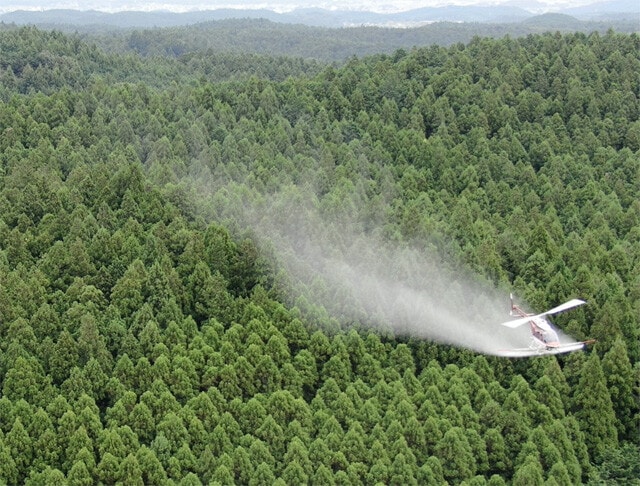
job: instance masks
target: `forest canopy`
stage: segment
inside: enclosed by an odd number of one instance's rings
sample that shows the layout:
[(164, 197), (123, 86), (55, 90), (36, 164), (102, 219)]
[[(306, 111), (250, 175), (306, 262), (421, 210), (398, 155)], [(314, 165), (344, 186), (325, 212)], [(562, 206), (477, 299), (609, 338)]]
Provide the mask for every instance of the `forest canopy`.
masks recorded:
[[(339, 67), (293, 58), (203, 51), (179, 57), (108, 53), (75, 37), (31, 28), (0, 30), (0, 481), (9, 484), (494, 484), (636, 484), (639, 475), (640, 281), (640, 38), (635, 34), (539, 34), (516, 39), (475, 38), (464, 45), (422, 47), (352, 59)], [(511, 288), (535, 309), (545, 309), (576, 295), (590, 304), (556, 319), (556, 324), (577, 339), (594, 338), (598, 342), (585, 352), (520, 360), (489, 357), (433, 342), (368, 329), (365, 322), (343, 322), (314, 298), (334, 291), (320, 281), (295, 295), (285, 292), (287, 275), (239, 222), (239, 210), (275, 194), (299, 194), (312, 188), (316, 210), (330, 220), (338, 237), (344, 220), (361, 232), (400, 245), (425, 245), (496, 287)]]

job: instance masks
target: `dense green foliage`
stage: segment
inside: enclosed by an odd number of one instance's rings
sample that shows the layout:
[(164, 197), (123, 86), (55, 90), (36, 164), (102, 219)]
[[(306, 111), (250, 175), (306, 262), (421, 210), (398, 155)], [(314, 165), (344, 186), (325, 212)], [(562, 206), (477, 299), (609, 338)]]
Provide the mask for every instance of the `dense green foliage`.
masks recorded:
[[(638, 472), (638, 378), (640, 374), (640, 85), (640, 39), (635, 35), (543, 35), (514, 40), (475, 40), (467, 45), (423, 48), (352, 60), (342, 67), (317, 68), (291, 60), (258, 58), (257, 75), (248, 77), (251, 57), (239, 56), (245, 74), (206, 78), (200, 69), (179, 69), (198, 59), (213, 71), (229, 69), (233, 56), (174, 59), (111, 56), (59, 34), (23, 29), (1, 33), (0, 149), (0, 480), (10, 484), (209, 484), (573, 484), (591, 481), (634, 481)], [(599, 339), (590, 352), (517, 361), (485, 357), (419, 340), (402, 340), (364, 330), (345, 329), (323, 309), (303, 297), (293, 302), (280, 292), (268, 259), (233, 221), (235, 207), (270, 193), (295, 190), (313, 180), (319, 209), (326, 214), (347, 214), (361, 229), (401, 243), (429, 242), (497, 284), (511, 285), (537, 309), (579, 295), (591, 304), (555, 321), (575, 337)], [(272, 75), (288, 64), (300, 70), (287, 78)]]
[[(359, 21), (335, 18), (336, 12), (331, 12), (329, 25), (321, 27), (316, 24), (318, 12), (310, 13), (306, 20), (312, 21), (312, 25), (305, 25), (305, 21), (294, 17), (280, 21), (257, 18), (235, 18), (208, 20), (206, 15), (188, 20), (181, 15), (165, 12), (167, 18), (143, 18), (131, 12), (112, 15), (119, 19), (111, 18), (114, 23), (99, 15), (90, 23), (82, 15), (92, 16), (97, 12), (74, 12), (67, 17), (68, 11), (63, 12), (61, 17), (57, 18), (55, 12), (47, 11), (46, 19), (33, 12), (23, 12), (23, 19), (18, 12), (8, 15), (19, 24), (35, 25), (45, 29), (58, 29), (80, 38), (94, 42), (107, 51), (122, 53), (132, 52), (145, 56), (165, 56), (176, 57), (209, 51), (204, 58), (210, 59), (216, 52), (276, 56), (294, 56), (326, 62), (342, 62), (351, 57), (384, 53), (391, 54), (397, 50), (435, 44), (445, 46), (469, 42), (476, 37), (520, 37), (552, 31), (564, 33), (583, 32), (599, 32), (603, 34), (610, 30), (637, 34), (640, 30), (636, 15), (630, 14), (627, 20), (581, 21), (567, 15), (549, 13), (529, 18), (521, 22), (488, 23), (480, 20), (459, 22), (439, 21), (416, 27), (396, 28), (365, 25), (355, 28), (336, 26)], [(0, 29), (18, 28), (13, 23), (0, 24)], [(296, 67), (291, 65), (290, 75), (297, 75)], [(147, 25), (147, 29), (135, 26)], [(271, 70), (278, 64), (272, 63)]]
[(35, 91), (49, 94), (64, 88), (85, 89), (98, 79), (108, 84), (125, 82), (134, 84), (143, 83), (147, 86), (160, 88), (172, 83), (187, 84), (202, 79), (214, 81), (246, 79), (253, 76), (280, 81), (292, 76), (298, 77), (319, 72), (321, 67), (318, 63), (297, 58), (265, 56), (248, 53), (202, 53), (194, 52), (179, 59), (164, 59), (160, 62), (144, 62), (135, 54), (107, 55), (93, 44), (85, 44), (77, 37), (69, 37), (57, 32), (40, 31), (31, 27), (19, 29), (12, 28), (0, 29), (2, 53), (0, 60), (0, 98), (7, 101), (12, 92), (28, 93)]
[[(582, 22), (570, 17), (558, 20), (543, 16), (520, 23), (515, 23), (437, 22), (418, 27), (406, 28), (365, 27), (353, 28), (328, 28), (276, 23), (264, 20), (240, 19), (206, 22), (192, 26), (158, 30), (136, 30), (113, 33), (96, 37), (89, 31), (90, 38), (95, 38), (107, 48), (121, 52), (131, 50), (144, 55), (180, 55), (185, 53), (210, 49), (214, 51), (243, 52), (297, 56), (331, 62), (341, 62), (352, 56), (362, 56), (382, 53), (391, 54), (398, 49), (407, 49), (434, 44), (448, 46), (458, 43), (467, 43), (476, 37), (520, 37), (552, 30), (557, 30), (565, 33), (598, 31), (604, 33), (613, 27), (611, 22)], [(638, 21), (615, 22), (615, 31), (638, 32)]]

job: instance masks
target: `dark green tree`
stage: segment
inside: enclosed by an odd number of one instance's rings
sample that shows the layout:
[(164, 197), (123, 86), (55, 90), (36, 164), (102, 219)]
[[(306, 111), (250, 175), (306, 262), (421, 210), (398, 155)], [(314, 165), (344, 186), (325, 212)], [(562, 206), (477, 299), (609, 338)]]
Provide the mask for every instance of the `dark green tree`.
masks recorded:
[(2, 438), (0, 438), (0, 478), (8, 484), (18, 484), (19, 472), (18, 467), (13, 459), (11, 451)]
[(476, 469), (476, 462), (472, 450), (462, 428), (454, 427), (446, 431), (443, 437), (436, 446), (435, 454), (442, 464), (444, 476), (448, 481), (460, 481), (469, 479), (475, 475)]
[(619, 439), (626, 438), (632, 440), (638, 426), (636, 419), (639, 413), (640, 407), (637, 396), (634, 396), (633, 385), (633, 370), (626, 351), (626, 345), (622, 339), (617, 339), (611, 348), (604, 356), (602, 362), (602, 366), (613, 407), (617, 417), (616, 424)]
[(612, 402), (603, 372), (600, 359), (594, 352), (581, 368), (580, 380), (575, 390), (572, 407), (581, 429), (585, 435), (585, 441), (590, 455), (595, 461), (599, 460), (606, 450), (617, 447), (618, 440), (615, 415)]
[(79, 486), (89, 486), (93, 484), (94, 480), (88, 470), (87, 467), (83, 461), (78, 461), (73, 464), (67, 475), (67, 478), (70, 485)]
[(4, 438), (5, 447), (8, 448), (11, 457), (12, 457), (17, 473), (18, 482), (22, 482), (28, 475), (34, 453), (33, 448), (33, 442), (31, 438), (24, 427), (20, 418), (16, 417), (11, 428)]

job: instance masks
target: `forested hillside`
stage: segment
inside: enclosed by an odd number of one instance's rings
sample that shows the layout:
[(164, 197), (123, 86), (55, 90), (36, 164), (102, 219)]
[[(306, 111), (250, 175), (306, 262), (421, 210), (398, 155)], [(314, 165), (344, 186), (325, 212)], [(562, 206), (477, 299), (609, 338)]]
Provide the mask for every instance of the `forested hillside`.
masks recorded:
[(88, 28), (76, 25), (63, 26), (71, 32), (78, 34), (112, 52), (134, 52), (146, 56), (180, 56), (190, 53), (207, 51), (241, 53), (293, 56), (322, 61), (341, 63), (352, 56), (359, 57), (376, 54), (391, 54), (397, 50), (430, 45), (450, 46), (459, 43), (468, 43), (476, 37), (502, 38), (506, 36), (519, 37), (553, 31), (558, 31), (566, 34), (576, 32), (588, 33), (597, 31), (603, 34), (610, 30), (629, 33), (638, 33), (640, 29), (637, 15), (630, 14), (628, 20), (610, 21), (580, 21), (569, 16), (548, 14), (534, 17), (521, 22), (497, 23), (440, 21), (417, 27), (397, 28), (374, 26), (363, 26), (356, 28), (337, 28), (337, 24), (332, 24), (333, 28), (303, 25), (297, 22), (286, 24), (260, 19), (230, 19), (215, 21), (203, 21), (192, 26), (145, 30), (137, 28), (117, 30), (92, 26)]
[[(501, 485), (640, 484), (639, 389), (640, 367), (640, 38), (634, 34), (552, 34), (421, 48), (351, 60), (339, 68), (290, 59), (202, 52), (182, 58), (112, 55), (61, 34), (28, 28), (0, 31), (0, 484), (319, 484), (434, 484)], [(403, 245), (427, 244), (497, 286), (510, 287), (536, 310), (575, 296), (590, 303), (555, 322), (574, 337), (598, 339), (586, 352), (518, 360), (485, 356), (435, 343), (367, 330), (366, 323), (344, 323), (314, 301), (315, 288), (294, 298), (281, 289), (281, 271), (237, 218), (241, 206), (257, 204), (273, 194), (313, 190), (317, 210), (340, 224), (342, 214), (361, 231)]]

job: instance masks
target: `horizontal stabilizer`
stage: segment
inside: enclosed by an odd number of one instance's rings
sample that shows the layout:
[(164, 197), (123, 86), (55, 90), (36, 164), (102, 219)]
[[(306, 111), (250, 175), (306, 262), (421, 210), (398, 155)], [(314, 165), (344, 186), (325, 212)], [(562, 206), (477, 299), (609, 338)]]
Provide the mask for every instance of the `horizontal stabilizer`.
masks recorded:
[(512, 328), (515, 328), (520, 326), (531, 321), (534, 316), (528, 316), (519, 319), (508, 321), (501, 323), (501, 325)]
[(547, 315), (554, 314), (576, 307), (585, 304), (586, 302), (580, 299), (573, 299), (539, 315)]
[(507, 327), (514, 328), (529, 322), (535, 318), (558, 313), (585, 304), (586, 302), (580, 299), (573, 299), (571, 300), (551, 309), (551, 310), (535, 315), (523, 317), (522, 318), (502, 323), (502, 325)]

